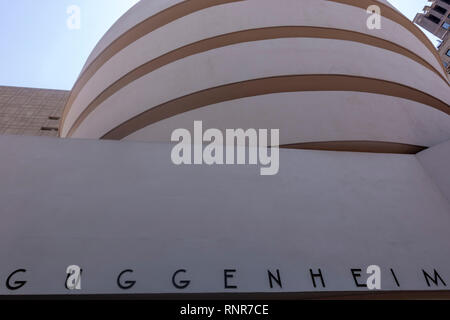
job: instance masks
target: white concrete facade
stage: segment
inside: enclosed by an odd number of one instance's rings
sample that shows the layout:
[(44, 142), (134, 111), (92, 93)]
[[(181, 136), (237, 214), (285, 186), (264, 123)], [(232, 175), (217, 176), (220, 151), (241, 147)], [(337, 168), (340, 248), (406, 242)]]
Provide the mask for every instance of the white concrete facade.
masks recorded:
[[(106, 59), (102, 54), (118, 43), (114, 40), (132, 37), (133, 29), (164, 12), (170, 12), (180, 5), (190, 6), (202, 1), (149, 1), (143, 0), (122, 17), (101, 40), (87, 61), (84, 73), (92, 69), (91, 76), (80, 75), (80, 84), (75, 86), (61, 129), (61, 137), (89, 138), (98, 139), (158, 106), (213, 88), (250, 80), (293, 75), (335, 75), (357, 77), (384, 81), (387, 86), (398, 85), (402, 87), (390, 90), (381, 85), (381, 92), (334, 91), (330, 89), (314, 92), (295, 92), (246, 97), (204, 106), (191, 111), (185, 111), (157, 122), (134, 128), (120, 139), (144, 141), (169, 141), (166, 128), (191, 127), (190, 120), (203, 120), (206, 126), (214, 127), (218, 121), (223, 128), (279, 126), (282, 137), (280, 144), (345, 140), (354, 141), (360, 140), (399, 143), (428, 147), (450, 139), (450, 92), (447, 78), (438, 58), (415, 30), (416, 26), (401, 24), (401, 14), (387, 6), (385, 1), (370, 1), (382, 8), (382, 29), (368, 30), (366, 23), (369, 16), (364, 8), (338, 1), (296, 0), (268, 0), (218, 1), (213, 5), (187, 14), (167, 23), (161, 22), (159, 27), (139, 37), (131, 43), (119, 48)], [(208, 39), (250, 30), (259, 30), (264, 34), (269, 28), (310, 27), (329, 30), (329, 37), (315, 37), (315, 29), (308, 35), (256, 40), (240, 40), (235, 43), (190, 54), (168, 62), (127, 82), (127, 77), (146, 64)], [(347, 39), (336, 39), (334, 33), (349, 32)], [(416, 94), (429, 95), (430, 102), (415, 99)], [(394, 95), (405, 88), (410, 92), (400, 97)], [(312, 124), (304, 128), (291, 119)], [(361, 37), (370, 37), (374, 42), (361, 40)], [(436, 103), (441, 105), (440, 110), (434, 108)], [(280, 106), (290, 105), (281, 112)], [(297, 106), (292, 97), (299, 98)]]

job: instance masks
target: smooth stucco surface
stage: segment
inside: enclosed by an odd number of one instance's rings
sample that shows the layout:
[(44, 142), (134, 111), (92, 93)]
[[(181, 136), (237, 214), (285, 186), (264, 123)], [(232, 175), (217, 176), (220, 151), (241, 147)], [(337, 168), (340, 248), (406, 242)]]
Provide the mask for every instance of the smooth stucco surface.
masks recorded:
[[(382, 268), (382, 290), (412, 290), (445, 289), (443, 285), (427, 287), (422, 268), (432, 275), (435, 268), (448, 285), (450, 281), (450, 205), (439, 186), (448, 175), (443, 162), (432, 164), (419, 154), (422, 164), (414, 155), (398, 155), (292, 150), (280, 150), (280, 173), (274, 176), (260, 176), (257, 166), (174, 166), (170, 160), (171, 145), (166, 144), (1, 136), (0, 141), (0, 217), (0, 279), (2, 284), (12, 271), (23, 267), (28, 273), (15, 275), (15, 279), (29, 281), (21, 290), (11, 292), (0, 284), (0, 294), (68, 294), (64, 286), (66, 267), (75, 263), (83, 268), (81, 293), (145, 293), (180, 292), (171, 285), (172, 273), (181, 268), (188, 271), (179, 278), (192, 280), (191, 285), (181, 292), (255, 292), (352, 291), (366, 289), (356, 288), (350, 270), (376, 264)], [(125, 277), (137, 281), (136, 286), (125, 292), (116, 286), (117, 275), (124, 269), (133, 269), (134, 273)], [(309, 268), (321, 268), (327, 287), (314, 289), (309, 276)], [(283, 283), (283, 289), (269, 287), (267, 270), (280, 270)], [(237, 269), (232, 281), (239, 289), (224, 289), (224, 269)], [(395, 272), (402, 287), (397, 288), (390, 272), (391, 267)], [(448, 142), (436, 151), (442, 155), (448, 154)], [(434, 169), (442, 171), (440, 180), (435, 177)], [(426, 167), (432, 165), (430, 175)]]
[[(446, 75), (432, 46), (423, 34), (413, 24), (383, 1), (368, 1), (381, 7), (380, 28), (371, 29), (366, 25), (370, 16), (365, 7), (352, 2), (307, 0), (278, 0), (215, 1), (197, 10), (191, 9), (205, 1), (158, 1), (142, 0), (117, 21), (95, 48), (73, 90), (65, 111), (60, 131), (61, 137), (88, 138), (100, 139), (123, 125), (129, 125), (126, 134), (113, 137), (135, 141), (170, 141), (165, 128), (173, 128), (181, 124), (187, 129), (192, 116), (212, 127), (218, 118), (225, 128), (285, 128), (280, 144), (339, 141), (363, 141), (405, 144), (430, 147), (450, 139), (450, 119), (447, 113), (450, 96)], [(191, 104), (184, 101), (180, 104), (186, 108), (173, 115), (166, 104), (203, 92), (207, 93), (218, 87), (239, 83), (241, 90), (248, 88), (248, 81), (296, 75), (350, 76), (341, 81), (351, 83), (355, 76), (362, 82), (368, 79), (380, 81), (379, 85), (368, 86), (360, 91), (355, 84), (340, 90), (338, 81), (333, 81), (325, 88), (315, 85), (306, 88), (286, 90), (292, 95), (282, 94), (285, 84), (271, 95), (260, 96), (254, 93), (228, 101), (216, 103), (207, 102), (203, 107), (192, 112), (188, 111)], [(165, 114), (167, 118), (135, 124), (132, 120), (142, 118), (151, 110)], [(296, 126), (288, 123), (293, 119), (308, 124)], [(230, 41), (212, 45), (214, 41), (225, 37)], [(290, 33), (284, 28), (297, 28), (298, 34)], [(295, 105), (291, 97), (295, 95), (300, 97)], [(205, 101), (206, 97), (200, 97), (198, 103)], [(248, 36), (250, 31), (260, 35)], [(224, 105), (231, 106), (224, 112)], [(178, 13), (186, 9), (186, 14)]]

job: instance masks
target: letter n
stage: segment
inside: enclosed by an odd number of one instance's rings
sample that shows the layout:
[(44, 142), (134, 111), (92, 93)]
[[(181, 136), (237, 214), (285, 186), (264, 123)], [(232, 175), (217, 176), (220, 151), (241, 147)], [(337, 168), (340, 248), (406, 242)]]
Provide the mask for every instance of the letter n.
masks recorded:
[(277, 283), (280, 288), (282, 288), (282, 285), (280, 273), (279, 269), (277, 269), (276, 272), (277, 276), (276, 277), (272, 274), (270, 270), (268, 270), (268, 274), (269, 280), (270, 288), (273, 288), (273, 280)]

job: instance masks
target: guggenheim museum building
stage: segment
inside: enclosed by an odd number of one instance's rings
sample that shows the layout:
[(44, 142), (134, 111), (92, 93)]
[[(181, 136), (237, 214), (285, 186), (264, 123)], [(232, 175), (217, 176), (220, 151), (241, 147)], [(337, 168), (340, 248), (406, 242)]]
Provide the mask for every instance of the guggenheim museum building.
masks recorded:
[[(237, 297), (332, 297), (337, 296), (450, 297), (450, 94), (448, 78), (435, 48), (422, 31), (385, 0), (141, 0), (115, 23), (92, 51), (67, 100), (59, 130), (60, 138), (1, 136), (0, 199), (2, 203), (0, 231), (0, 295), (113, 295)], [(176, 165), (171, 159), (173, 131), (183, 127), (195, 136), (194, 123), (200, 121), (206, 129), (278, 129), (279, 145), (279, 173), (269, 176), (259, 175), (258, 165)]]

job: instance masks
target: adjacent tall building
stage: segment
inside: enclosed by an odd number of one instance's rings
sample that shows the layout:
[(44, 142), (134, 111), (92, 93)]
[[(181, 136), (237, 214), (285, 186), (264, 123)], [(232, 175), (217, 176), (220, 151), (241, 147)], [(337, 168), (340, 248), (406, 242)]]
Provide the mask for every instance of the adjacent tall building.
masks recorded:
[(450, 11), (450, 0), (427, 0), (431, 3), (423, 9), (423, 13), (418, 13), (413, 21), (428, 31), (432, 33), (441, 39), (443, 39), (445, 35), (448, 31), (450, 27), (450, 19), (449, 15)]
[(58, 129), (63, 109), (70, 92), (61, 90), (42, 89), (0, 86), (0, 134), (6, 134), (40, 136), (58, 136)]
[(450, 34), (448, 31), (442, 42), (439, 46), (438, 51), (447, 72), (448, 73), (450, 74), (450, 42), (449, 37), (450, 39)]
[(423, 13), (418, 13), (413, 21), (439, 38), (443, 40), (438, 49), (442, 61), (448, 73), (450, 73), (450, 44), (449, 40), (450, 18), (450, 0), (429, 0), (430, 4), (423, 9)]

